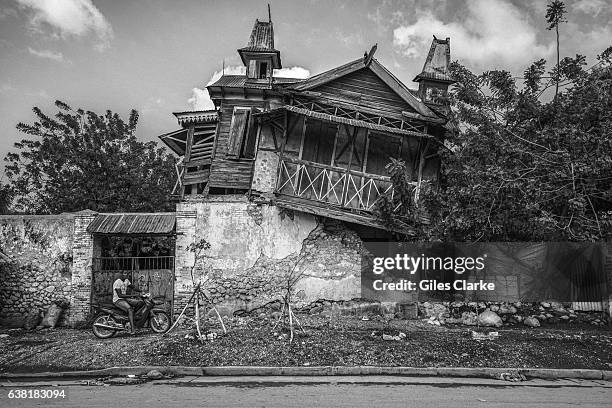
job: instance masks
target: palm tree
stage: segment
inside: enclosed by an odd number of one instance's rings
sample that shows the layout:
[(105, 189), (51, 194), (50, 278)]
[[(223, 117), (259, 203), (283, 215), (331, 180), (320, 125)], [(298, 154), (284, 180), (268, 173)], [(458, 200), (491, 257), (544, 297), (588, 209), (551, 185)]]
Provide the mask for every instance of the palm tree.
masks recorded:
[(559, 89), (559, 82), (560, 74), (559, 70), (560, 58), (559, 35), (559, 24), (568, 21), (563, 17), (566, 13), (565, 5), (562, 1), (558, 0), (554, 0), (547, 6), (546, 19), (548, 24), (547, 29), (550, 30), (555, 29), (556, 35), (556, 52), (557, 61), (555, 73), (555, 80), (556, 84), (554, 101), (556, 101)]

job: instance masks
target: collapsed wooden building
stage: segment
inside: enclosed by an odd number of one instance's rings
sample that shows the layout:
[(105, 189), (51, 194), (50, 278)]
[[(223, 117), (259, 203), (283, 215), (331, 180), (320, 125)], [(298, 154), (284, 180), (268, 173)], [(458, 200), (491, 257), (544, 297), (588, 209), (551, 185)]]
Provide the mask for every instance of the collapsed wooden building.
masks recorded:
[(282, 67), (280, 51), (275, 48), (273, 22), (256, 20), (247, 45), (237, 50), (246, 69), (246, 75), (224, 75), (206, 87), (216, 109), (174, 113), (182, 129), (160, 136), (161, 140), (180, 157), (175, 192), (183, 200), (196, 197), (247, 193), (251, 199), (266, 200), (276, 206), (364, 225), (382, 227), (376, 215), (376, 207), (382, 195), (394, 196), (393, 187), (386, 167), (392, 157), (406, 161), (414, 189), (414, 199), (418, 199), (421, 183), (436, 181), (440, 164), (437, 153), (445, 135), (447, 121), (444, 95), (452, 81), (448, 73), (450, 58), (450, 40), (434, 38), (422, 71), (415, 78), (419, 89), (409, 89), (374, 57), (376, 46), (356, 60), (307, 79), (281, 78), (273, 74)]

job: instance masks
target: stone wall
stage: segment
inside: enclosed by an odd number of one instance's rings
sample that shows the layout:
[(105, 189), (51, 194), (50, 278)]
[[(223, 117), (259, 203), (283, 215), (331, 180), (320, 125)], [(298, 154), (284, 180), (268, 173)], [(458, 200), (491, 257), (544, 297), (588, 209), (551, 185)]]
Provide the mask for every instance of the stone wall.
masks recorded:
[[(293, 292), (293, 301), (297, 308), (318, 310), (320, 306), (349, 301), (361, 297), (361, 255), (364, 249), (360, 237), (341, 222), (319, 218), (308, 214), (288, 211), (269, 204), (258, 204), (248, 201), (245, 196), (225, 196), (182, 202), (177, 205), (176, 265), (174, 291), (174, 311), (179, 312), (191, 294), (193, 287), (191, 273), (193, 268), (195, 281), (206, 279), (205, 290), (223, 313), (248, 313), (280, 299), (289, 273), (299, 277)], [(0, 249), (5, 256), (0, 257), (0, 324), (21, 324), (31, 308), (44, 312), (54, 300), (69, 299), (70, 305), (61, 323), (75, 325), (86, 321), (90, 312), (92, 258), (99, 249), (94, 237), (85, 230), (97, 213), (85, 211), (74, 214), (53, 216), (0, 216)], [(203, 237), (212, 245), (196, 263), (195, 254), (187, 247)], [(612, 250), (607, 247), (608, 295), (612, 292)], [(416, 305), (418, 298), (406, 302), (404, 298), (399, 303)], [(612, 301), (603, 306), (609, 314)], [(401, 312), (405, 317), (413, 313)]]
[[(33, 310), (45, 312), (54, 300), (69, 300), (72, 292), (72, 275), (74, 215), (59, 215), (57, 216), (1, 216), (0, 221), (0, 249), (7, 257), (0, 264), (0, 324), (17, 326), (21, 326), (26, 315)], [(69, 314), (68, 310), (60, 323), (66, 324)]]
[(260, 193), (269, 194), (273, 193), (276, 186), (279, 160), (278, 154), (272, 151), (267, 151), (263, 150), (258, 152), (254, 165), (254, 171), (252, 185), (252, 189)]
[[(294, 292), (298, 307), (319, 299), (344, 300), (360, 297), (360, 260), (361, 242), (358, 236), (340, 223), (332, 222), (324, 224), (309, 214), (287, 212), (277, 207), (266, 204), (253, 204), (244, 197), (225, 197), (221, 200), (214, 199), (182, 202), (177, 207), (176, 281), (175, 286), (175, 312), (179, 312), (193, 289), (191, 278), (192, 266), (196, 280), (209, 279), (205, 285), (207, 292), (223, 313), (228, 314), (238, 311), (248, 311), (279, 298), (284, 283), (290, 273), (300, 276)], [(203, 238), (212, 246), (196, 264), (194, 252), (187, 251), (188, 245)]]
[(607, 272), (607, 284), (608, 300), (606, 305), (604, 305), (604, 310), (607, 310), (608, 316), (612, 318), (612, 242), (608, 242), (604, 247), (604, 256), (605, 268)]
[(72, 291), (71, 293), (70, 304), (71, 313), (70, 318), (70, 325), (75, 326), (88, 320), (91, 310), (92, 258), (95, 256), (100, 256), (101, 249), (99, 244), (96, 240), (93, 235), (87, 232), (87, 227), (95, 218), (98, 213), (88, 210), (84, 210), (75, 214), (74, 221), (74, 236), (72, 252), (73, 256)]

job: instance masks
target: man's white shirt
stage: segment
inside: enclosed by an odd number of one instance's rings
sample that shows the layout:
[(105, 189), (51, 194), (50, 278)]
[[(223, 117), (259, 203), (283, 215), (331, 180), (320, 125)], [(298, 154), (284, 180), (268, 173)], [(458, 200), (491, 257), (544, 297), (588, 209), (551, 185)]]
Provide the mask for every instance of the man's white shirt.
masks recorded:
[(113, 303), (120, 299), (117, 293), (116, 289), (119, 289), (121, 294), (124, 295), (127, 293), (127, 288), (131, 283), (128, 278), (124, 281), (120, 279), (118, 279), (114, 282), (113, 287)]

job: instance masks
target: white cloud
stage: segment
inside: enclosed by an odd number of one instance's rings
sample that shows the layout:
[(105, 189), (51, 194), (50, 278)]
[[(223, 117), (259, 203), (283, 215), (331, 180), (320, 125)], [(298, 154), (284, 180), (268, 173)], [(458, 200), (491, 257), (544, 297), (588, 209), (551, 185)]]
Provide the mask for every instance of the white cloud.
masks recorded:
[(546, 56), (552, 52), (552, 44), (546, 45), (538, 43), (536, 28), (530, 25), (526, 14), (507, 0), (467, 0), (466, 9), (459, 12), (455, 21), (443, 22), (429, 11), (417, 11), (418, 18), (415, 23), (398, 27), (394, 31), (394, 45), (405, 55), (412, 58), (425, 58), (432, 40), (432, 35), (442, 38), (451, 37), (451, 58), (463, 60), (477, 67), (501, 65), (509, 67), (521, 67), (533, 60)]
[(113, 36), (112, 26), (91, 0), (17, 0), (20, 6), (28, 12), (30, 28), (40, 32), (50, 31), (52, 35), (63, 38), (72, 37), (83, 37), (92, 34), (96, 37), (98, 41), (96, 48), (101, 51), (109, 47)]
[[(211, 110), (215, 108), (207, 90), (198, 88), (192, 88), (192, 95), (187, 102), (192, 110)], [(219, 80), (223, 74), (228, 75), (246, 75), (246, 67), (242, 66), (227, 66), (224, 70), (215, 71), (204, 87), (208, 86)]]
[(595, 16), (599, 15), (602, 11), (611, 9), (612, 8), (609, 3), (605, 0), (580, 0), (575, 3), (571, 6), (576, 10), (578, 10), (584, 13), (589, 14)]
[(594, 26), (583, 27), (585, 26), (570, 21), (564, 25), (561, 35), (561, 48), (562, 56), (567, 55), (572, 56), (572, 54), (577, 53), (584, 55), (589, 59), (602, 52), (611, 45), (612, 31), (612, 24), (609, 23), (604, 26)]
[(294, 66), (289, 68), (275, 69), (274, 74), (275, 77), (292, 78), (305, 79), (311, 76), (309, 70), (299, 66)]
[(30, 54), (35, 56), (39, 58), (48, 59), (59, 62), (68, 62), (64, 57), (62, 53), (60, 52), (54, 52), (50, 50), (37, 50), (33, 49), (30, 47), (28, 47), (28, 51)]
[[(215, 108), (207, 90), (198, 88), (192, 88), (192, 95), (187, 102), (192, 110), (210, 110)], [(293, 67), (274, 70), (274, 77), (295, 78), (299, 78), (303, 79), (310, 76), (310, 71), (302, 67), (294, 66)], [(228, 75), (246, 75), (246, 67), (242, 66), (227, 66), (224, 71), (215, 71), (205, 86), (209, 86), (219, 80), (223, 74)]]

